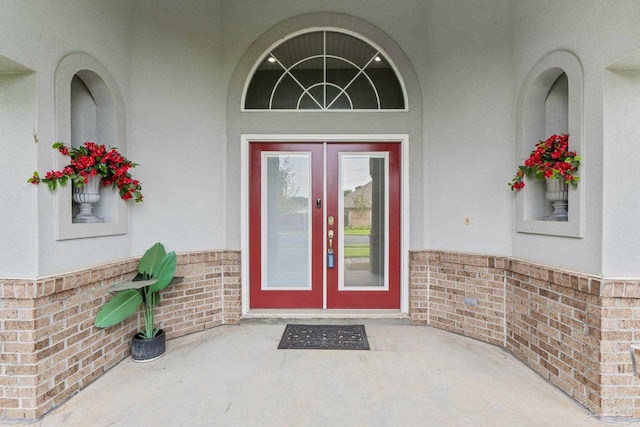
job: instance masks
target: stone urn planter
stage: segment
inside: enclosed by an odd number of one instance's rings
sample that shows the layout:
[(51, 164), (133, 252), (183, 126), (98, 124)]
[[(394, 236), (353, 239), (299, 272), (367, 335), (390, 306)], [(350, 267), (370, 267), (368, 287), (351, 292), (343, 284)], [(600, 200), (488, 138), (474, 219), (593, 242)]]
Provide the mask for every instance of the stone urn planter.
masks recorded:
[(544, 219), (551, 221), (568, 221), (568, 184), (565, 183), (563, 179), (558, 179), (546, 178), (546, 191), (545, 195), (546, 199), (552, 202), (553, 212)]
[(97, 175), (88, 178), (88, 182), (80, 187), (73, 185), (72, 196), (73, 201), (79, 205), (79, 211), (72, 219), (72, 223), (99, 223), (104, 222), (103, 218), (96, 217), (93, 213), (94, 204), (99, 202), (100, 198), (100, 194), (99, 192), (102, 179), (102, 175)]

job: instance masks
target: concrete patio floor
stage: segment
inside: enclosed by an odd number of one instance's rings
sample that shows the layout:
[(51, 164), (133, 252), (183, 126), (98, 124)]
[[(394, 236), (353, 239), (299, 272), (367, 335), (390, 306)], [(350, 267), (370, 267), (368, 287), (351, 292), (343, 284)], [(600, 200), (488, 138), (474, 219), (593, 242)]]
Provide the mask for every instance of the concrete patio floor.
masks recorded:
[(142, 364), (126, 359), (33, 426), (53, 426), (353, 426), (575, 426), (606, 425), (593, 417), (582, 407), (502, 349), (477, 341), (428, 327), (371, 324), (366, 326), (371, 351), (317, 350), (277, 350), (285, 325), (244, 324), (226, 326), (168, 341), (166, 354), (157, 361)]

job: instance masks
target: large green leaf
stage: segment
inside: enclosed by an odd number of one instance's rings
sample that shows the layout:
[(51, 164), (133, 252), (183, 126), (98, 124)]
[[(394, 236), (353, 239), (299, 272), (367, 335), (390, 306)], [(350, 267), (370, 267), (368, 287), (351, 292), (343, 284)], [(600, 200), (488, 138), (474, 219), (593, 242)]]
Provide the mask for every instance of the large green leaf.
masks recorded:
[(115, 284), (110, 287), (109, 292), (118, 292), (129, 289), (138, 289), (147, 286), (152, 285), (157, 282), (154, 278), (150, 280), (142, 280), (136, 281), (120, 282)]
[(129, 289), (117, 294), (102, 307), (97, 316), (94, 323), (96, 327), (105, 328), (117, 324), (135, 313), (142, 302), (142, 294), (137, 289)]
[(152, 308), (158, 305), (160, 298), (160, 296), (158, 292), (151, 292), (151, 291), (146, 295), (148, 296), (146, 299), (145, 303), (147, 306)]
[(171, 282), (174, 276), (177, 262), (174, 250), (165, 256), (162, 260), (156, 272), (152, 278), (157, 280), (157, 282), (149, 287), (152, 292), (158, 292), (162, 290), (168, 286)]
[(139, 262), (138, 271), (143, 274), (148, 274), (149, 276), (153, 276), (166, 254), (164, 246), (160, 243), (157, 243), (147, 250)]

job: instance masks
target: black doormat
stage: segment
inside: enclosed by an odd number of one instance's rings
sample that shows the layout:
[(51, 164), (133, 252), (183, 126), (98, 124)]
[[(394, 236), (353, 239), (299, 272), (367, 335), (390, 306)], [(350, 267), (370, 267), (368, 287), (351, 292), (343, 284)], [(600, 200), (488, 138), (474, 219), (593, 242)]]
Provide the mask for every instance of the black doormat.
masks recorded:
[(317, 325), (287, 324), (284, 332), (279, 344), (278, 349), (333, 349), (356, 350), (370, 350), (366, 334), (364, 325)]

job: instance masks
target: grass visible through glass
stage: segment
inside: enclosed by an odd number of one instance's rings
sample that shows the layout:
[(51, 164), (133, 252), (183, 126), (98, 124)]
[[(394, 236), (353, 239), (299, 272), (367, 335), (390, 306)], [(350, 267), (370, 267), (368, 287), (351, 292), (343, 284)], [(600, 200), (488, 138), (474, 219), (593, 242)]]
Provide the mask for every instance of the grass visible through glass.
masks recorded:
[[(370, 244), (344, 244), (344, 258), (368, 258), (370, 255)], [(366, 236), (370, 235), (371, 227), (347, 227), (343, 230), (345, 235), (362, 236)]]

